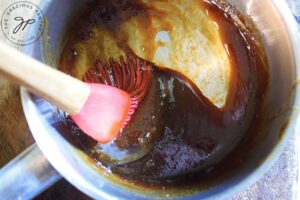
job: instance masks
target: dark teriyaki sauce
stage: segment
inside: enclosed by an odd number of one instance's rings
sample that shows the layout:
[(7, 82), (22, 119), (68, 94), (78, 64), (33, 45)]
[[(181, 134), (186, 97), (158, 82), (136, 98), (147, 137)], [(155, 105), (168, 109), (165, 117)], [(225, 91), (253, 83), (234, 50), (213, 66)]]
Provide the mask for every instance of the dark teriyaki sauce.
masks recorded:
[[(263, 110), (262, 106), (268, 83), (268, 76), (265, 58), (260, 47), (253, 40), (254, 34), (248, 30), (244, 30), (226, 13), (222, 10), (222, 6), (204, 2), (205, 7), (219, 25), (223, 41), (230, 53), (231, 69), (230, 91), (225, 105), (221, 110), (214, 106), (187, 77), (172, 70), (153, 66), (151, 82), (146, 95), (140, 104), (131, 122), (123, 131), (113, 143), (120, 149), (129, 151), (140, 146), (146, 146), (147, 153), (135, 161), (122, 163), (113, 162), (106, 156), (94, 150), (98, 144), (81, 132), (74, 124), (70, 123), (68, 129), (64, 129), (64, 136), (73, 144), (83, 150), (98, 162), (110, 169), (112, 173), (140, 184), (159, 185), (177, 185), (199, 183), (209, 175), (210, 181), (217, 180), (219, 174), (227, 173), (228, 168), (222, 166), (222, 163), (236, 163), (241, 161), (243, 155), (238, 155), (241, 159), (232, 158), (231, 153), (238, 145), (246, 134), (255, 136), (256, 127), (258, 127), (263, 116)], [(112, 6), (105, 10), (105, 14), (98, 19), (101, 23), (110, 22), (109, 29), (114, 32), (111, 22), (110, 11), (115, 12), (116, 8)], [(95, 18), (91, 21), (88, 16), (79, 22), (86, 27), (95, 26)], [(76, 36), (81, 40), (88, 37), (87, 33), (90, 29), (83, 29), (79, 33), (80, 37)], [(69, 45), (64, 51), (69, 51), (73, 45)], [(61, 69), (68, 71), (64, 65)], [(70, 43), (76, 43), (76, 38)]]

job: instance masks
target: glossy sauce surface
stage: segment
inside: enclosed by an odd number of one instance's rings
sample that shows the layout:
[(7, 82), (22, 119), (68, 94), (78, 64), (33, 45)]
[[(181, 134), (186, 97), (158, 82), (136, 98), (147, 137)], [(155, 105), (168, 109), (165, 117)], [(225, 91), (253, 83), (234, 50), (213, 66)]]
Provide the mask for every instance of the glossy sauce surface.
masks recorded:
[[(255, 135), (256, 125), (258, 128), (263, 112), (262, 106), (268, 83), (267, 65), (262, 50), (254, 41), (255, 35), (249, 30), (241, 28), (238, 23), (233, 20), (229, 14), (222, 10), (224, 5), (219, 5), (200, 1), (202, 6), (208, 11), (213, 19), (218, 25), (222, 38), (223, 43), (227, 50), (231, 66), (230, 75), (229, 90), (225, 105), (220, 109), (205, 96), (194, 82), (184, 75), (176, 71), (152, 64), (152, 75), (147, 92), (130, 122), (115, 140), (108, 144), (98, 144), (80, 131), (71, 121), (67, 119), (69, 129), (64, 130), (64, 135), (70, 142), (84, 151), (99, 163), (121, 177), (142, 184), (161, 185), (176, 185), (201, 182), (202, 178), (210, 174), (227, 173), (219, 164), (226, 162), (236, 162), (236, 159), (231, 159), (231, 153), (247, 133)], [(110, 3), (103, 1), (107, 6), (94, 6), (99, 4), (93, 2), (79, 20), (76, 35), (73, 30), (67, 33), (71, 35), (62, 55), (60, 69), (73, 75), (81, 76), (75, 72), (77, 55), (83, 53), (78, 48), (77, 44), (93, 36), (93, 27), (103, 24), (112, 37), (116, 36), (118, 29), (124, 18), (134, 17), (137, 12), (148, 12), (146, 6), (140, 2), (122, 1)], [(124, 50), (124, 55), (131, 55), (135, 52), (130, 48), (127, 41), (118, 41), (117, 45)], [(126, 15), (117, 15), (118, 9), (124, 8), (127, 4)], [(95, 62), (99, 58), (94, 58), (91, 62)], [(147, 25), (143, 28), (147, 31)]]

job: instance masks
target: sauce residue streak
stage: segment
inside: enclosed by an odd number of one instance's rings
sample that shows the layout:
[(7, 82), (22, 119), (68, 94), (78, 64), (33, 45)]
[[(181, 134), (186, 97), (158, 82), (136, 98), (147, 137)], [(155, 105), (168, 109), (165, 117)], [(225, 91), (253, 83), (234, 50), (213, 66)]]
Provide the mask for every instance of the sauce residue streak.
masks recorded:
[[(222, 73), (229, 73), (230, 81), (218, 81), (227, 85), (221, 89), (227, 91), (225, 101), (220, 104), (212, 99), (208, 93), (203, 92), (203, 88), (198, 84), (196, 75), (191, 70), (183, 74), (184, 69), (172, 65), (178, 61), (171, 60), (171, 54), (166, 62), (160, 62), (157, 55), (158, 46), (174, 47), (175, 43), (166, 45), (167, 40), (161, 39), (157, 43), (157, 32), (161, 31), (160, 27), (164, 24), (164, 29), (171, 31), (178, 28), (184, 30), (184, 26), (191, 28), (181, 21), (179, 27), (174, 27), (173, 23), (157, 23), (158, 19), (168, 16), (168, 11), (172, 6), (156, 11), (160, 4), (163, 8), (165, 2), (155, 1), (152, 7), (147, 1), (98, 1), (91, 3), (76, 24), (76, 28), (71, 29), (68, 36), (69, 40), (62, 55), (60, 69), (74, 76), (81, 78), (88, 68), (93, 67), (97, 60), (107, 62), (110, 57), (116, 60), (121, 56), (136, 55), (153, 63), (152, 75), (147, 92), (130, 122), (115, 140), (108, 144), (98, 144), (79, 130), (71, 121), (66, 120), (70, 129), (63, 131), (66, 138), (116, 175), (140, 184), (151, 185), (184, 185), (201, 182), (208, 174), (211, 181), (218, 178), (212, 174), (226, 173), (227, 168), (223, 168), (221, 163), (228, 162), (240, 162), (244, 155), (240, 155), (241, 159), (231, 158), (231, 153), (237, 146), (246, 134), (255, 134), (255, 127), (259, 126), (263, 111), (262, 106), (268, 83), (268, 77), (266, 61), (261, 49), (254, 41), (254, 34), (240, 26), (229, 14), (224, 11), (222, 6), (205, 1), (194, 1), (213, 22), (218, 31), (217, 37), (213, 37), (215, 33), (203, 38), (221, 41), (221, 47), (207, 57), (204, 66), (208, 67), (213, 55), (222, 57), (222, 47), (226, 53), (226, 58), (219, 60), (218, 65), (230, 65), (230, 70), (220, 69)], [(136, 45), (133, 39), (126, 36), (125, 30), (132, 31), (140, 34), (137, 43), (144, 43), (143, 46)], [(129, 20), (134, 20), (135, 26), (130, 26)], [(176, 13), (176, 5), (172, 12)], [(202, 57), (198, 64), (206, 58)], [(170, 39), (175, 36), (170, 33)], [(185, 61), (180, 61), (183, 66)]]

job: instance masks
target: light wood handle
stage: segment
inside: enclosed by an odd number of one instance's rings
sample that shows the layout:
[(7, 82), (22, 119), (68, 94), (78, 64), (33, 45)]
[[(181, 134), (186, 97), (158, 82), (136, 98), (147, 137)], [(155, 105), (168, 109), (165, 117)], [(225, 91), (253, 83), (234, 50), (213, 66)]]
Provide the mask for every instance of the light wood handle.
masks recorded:
[(90, 93), (90, 89), (87, 84), (55, 69), (44, 64), (25, 55), (11, 47), (5, 44), (0, 42), (0, 73), (6, 77), (25, 87), (30, 91), (36, 94), (52, 103), (61, 109), (65, 111), (70, 114), (78, 114), (85, 103)]

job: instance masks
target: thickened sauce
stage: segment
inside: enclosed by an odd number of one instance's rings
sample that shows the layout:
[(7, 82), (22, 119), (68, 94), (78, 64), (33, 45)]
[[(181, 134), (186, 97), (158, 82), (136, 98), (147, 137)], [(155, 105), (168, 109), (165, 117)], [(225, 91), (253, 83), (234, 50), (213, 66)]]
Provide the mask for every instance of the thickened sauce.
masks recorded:
[[(244, 30), (233, 20), (229, 14), (222, 10), (223, 6), (201, 1), (202, 6), (207, 10), (218, 25), (222, 40), (227, 49), (231, 64), (229, 93), (225, 105), (219, 110), (208, 98), (203, 95), (199, 89), (189, 78), (178, 72), (152, 64), (152, 76), (145, 96), (130, 122), (114, 141), (106, 145), (98, 144), (79, 130), (71, 121), (67, 120), (69, 130), (64, 130), (64, 136), (73, 144), (83, 150), (95, 160), (115, 174), (126, 179), (142, 184), (161, 185), (176, 185), (199, 182), (206, 176), (214, 173), (219, 174), (225, 170), (220, 164), (226, 162), (236, 162), (230, 154), (238, 145), (246, 134), (253, 134), (255, 138), (255, 127), (259, 125), (263, 112), (262, 106), (268, 83), (268, 76), (265, 58), (260, 48), (253, 40), (254, 34), (249, 30)], [(107, 3), (107, 6), (94, 6), (99, 4), (94, 2), (79, 20), (76, 34), (70, 31), (70, 38), (62, 55), (60, 69), (74, 75), (74, 63), (76, 59), (76, 55), (82, 53), (76, 49), (76, 44), (93, 36), (92, 28), (98, 24), (104, 24), (108, 31), (114, 36), (118, 30), (117, 28), (124, 19), (116, 14), (118, 10), (128, 6), (126, 18), (134, 17), (137, 12), (147, 12), (147, 8), (137, 1), (119, 1), (119, 3)], [(119, 41), (118, 45), (123, 48), (126, 54), (133, 54), (125, 41)], [(94, 62), (99, 58), (94, 58)]]

